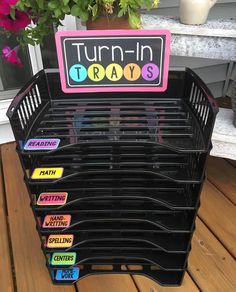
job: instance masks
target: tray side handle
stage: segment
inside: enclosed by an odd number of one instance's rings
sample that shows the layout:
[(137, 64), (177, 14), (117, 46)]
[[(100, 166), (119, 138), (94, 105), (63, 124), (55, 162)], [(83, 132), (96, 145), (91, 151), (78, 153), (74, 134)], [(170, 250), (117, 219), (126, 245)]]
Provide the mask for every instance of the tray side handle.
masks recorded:
[(7, 111), (7, 117), (9, 118), (10, 122), (16, 141), (24, 141), (27, 137), (28, 133), (36, 118), (48, 102), (50, 98), (47, 85), (46, 78), (44, 70), (42, 70), (34, 76), (31, 79), (18, 93), (13, 100), (9, 107)]
[[(216, 116), (219, 110), (217, 103), (214, 97), (209, 89), (206, 85), (200, 78), (200, 77), (190, 69), (186, 67), (186, 73), (185, 98), (199, 125), (203, 135), (205, 147), (209, 150), (211, 146), (211, 137), (213, 130), (214, 125)], [(201, 137), (197, 137), (197, 133), (195, 133), (196, 137), (196, 144)]]

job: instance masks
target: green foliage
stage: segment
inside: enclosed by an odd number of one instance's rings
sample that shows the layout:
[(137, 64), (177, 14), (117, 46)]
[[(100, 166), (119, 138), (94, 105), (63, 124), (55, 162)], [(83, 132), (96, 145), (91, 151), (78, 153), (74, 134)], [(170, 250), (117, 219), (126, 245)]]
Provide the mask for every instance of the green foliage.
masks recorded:
[(11, 8), (10, 18), (15, 19), (15, 11), (18, 10), (26, 12), (32, 20), (33, 25), (19, 31), (17, 35), (18, 40), (21, 45), (29, 44), (33, 45), (42, 43), (45, 36), (52, 32), (52, 26), (57, 26), (61, 25), (61, 21), (65, 18), (65, 15), (72, 15), (78, 17), (83, 21), (90, 19), (95, 20), (102, 15), (111, 15), (115, 14), (119, 17), (128, 16), (131, 27), (136, 28), (141, 28), (140, 9), (144, 8), (148, 10), (157, 7), (159, 3), (159, 0), (48, 0), (19, 0), (16, 5)]

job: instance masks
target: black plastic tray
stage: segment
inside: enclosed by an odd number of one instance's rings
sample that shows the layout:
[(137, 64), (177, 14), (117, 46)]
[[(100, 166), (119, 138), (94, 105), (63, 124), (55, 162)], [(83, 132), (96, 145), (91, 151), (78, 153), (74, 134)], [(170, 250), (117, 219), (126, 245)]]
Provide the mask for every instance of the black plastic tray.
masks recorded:
[[(179, 153), (160, 147), (146, 149), (143, 147), (128, 146), (124, 143), (121, 145), (98, 146), (96, 143), (92, 148), (88, 147), (81, 151), (80, 146), (76, 147), (68, 147), (65, 149), (48, 154), (34, 156), (30, 161), (29, 178), (30, 183), (37, 183), (37, 180), (31, 180), (31, 176), (35, 168), (46, 167), (64, 167), (63, 177), (59, 180), (64, 180), (78, 175), (102, 173), (123, 172), (131, 173), (138, 172), (154, 174), (159, 177), (167, 178), (179, 182), (184, 181), (197, 182), (201, 182), (204, 174), (201, 170), (202, 163), (204, 163), (206, 155), (195, 154), (191, 153)], [(50, 180), (50, 183), (55, 181), (57, 180)]]
[[(186, 255), (181, 253), (168, 253), (161, 251), (157, 249), (131, 250), (123, 249), (110, 249), (106, 248), (102, 249), (89, 249), (78, 252), (76, 252), (76, 263), (72, 265), (60, 265), (60, 267), (67, 267), (71, 268), (78, 265), (89, 264), (101, 265), (108, 264), (121, 264), (125, 263), (127, 265), (143, 265), (147, 264), (155, 266), (162, 270), (169, 271), (178, 271), (182, 270), (186, 268)], [(45, 252), (49, 260), (52, 257), (53, 253), (57, 253), (66, 252), (58, 250), (50, 252), (46, 249)], [(47, 265), (51, 268), (58, 268), (58, 265), (53, 265), (50, 261)], [(69, 252), (74, 252), (73, 250)]]
[[(77, 266), (79, 269), (79, 278), (81, 279), (90, 275), (107, 274), (126, 274), (128, 273), (132, 275), (144, 275), (157, 282), (163, 286), (177, 286), (181, 285), (185, 271), (185, 269), (178, 271), (167, 271), (159, 269), (157, 266), (151, 265), (145, 264), (147, 265), (134, 264), (136, 265), (128, 265), (112, 264), (108, 263), (104, 265), (97, 265), (85, 264)], [(68, 272), (68, 268), (61, 268), (55, 269), (49, 268), (50, 273), (52, 281), (56, 284), (65, 285), (72, 284), (78, 280), (67, 281), (63, 280), (61, 281), (56, 280), (56, 274), (57, 270), (60, 270)]]
[(142, 228), (146, 225), (141, 223), (139, 229), (133, 229), (127, 228), (125, 229), (117, 228), (117, 222), (110, 222), (109, 227), (111, 229), (104, 229), (93, 228), (92, 222), (90, 228), (86, 229), (62, 231), (61, 230), (56, 232), (55, 229), (50, 231), (40, 230), (40, 234), (44, 237), (43, 247), (47, 241), (47, 235), (58, 234), (73, 234), (75, 237), (73, 245), (77, 250), (81, 247), (85, 248), (91, 246), (95, 248), (99, 246), (105, 246), (104, 243), (109, 242), (121, 242), (121, 245), (128, 242), (136, 243), (137, 242), (143, 243), (143, 249), (146, 242), (151, 247), (155, 247), (166, 252), (173, 253), (179, 252), (186, 253), (189, 249), (189, 243), (193, 232), (165, 231), (161, 230), (145, 229)]
[(79, 144), (116, 142), (143, 143), (154, 145), (163, 145), (170, 149), (179, 151), (208, 152), (210, 147), (210, 139), (217, 110), (216, 104), (209, 90), (194, 72), (186, 68), (180, 69), (170, 69), (168, 87), (164, 93), (106, 93), (84, 94), (66, 94), (61, 91), (59, 72), (55, 70), (43, 70), (34, 76), (19, 93), (11, 104), (7, 113), (19, 148), (24, 153), (23, 146), (29, 138), (51, 138), (55, 137), (61, 139), (60, 148), (70, 145)]
[[(61, 91), (58, 70), (44, 70), (35, 75), (16, 96), (7, 113), (17, 142), (17, 149), (25, 175), (25, 181), (28, 188), (33, 212), (35, 216), (44, 254), (47, 259), (53, 252), (76, 252), (77, 260), (73, 266), (80, 268), (80, 278), (96, 273), (125, 273), (146, 275), (163, 285), (180, 285), (186, 268), (188, 255), (191, 248), (191, 239), (193, 234), (195, 217), (200, 203), (200, 193), (203, 181), (206, 162), (211, 146), (210, 140), (216, 115), (218, 109), (211, 93), (197, 75), (187, 68), (170, 70), (167, 90), (163, 93), (116, 93), (66, 94)], [(60, 139), (59, 147), (54, 150), (29, 151), (24, 149), (25, 142), (34, 138), (55, 138)], [(42, 192), (67, 192), (68, 196), (66, 203), (60, 206), (44, 206), (36, 204)], [(36, 180), (31, 178), (34, 169), (41, 167), (64, 167), (63, 178), (48, 180)], [(60, 215), (69, 214), (72, 218), (70, 226), (62, 229), (56, 228), (45, 229), (42, 225), (45, 215)], [(73, 244), (70, 248), (58, 249), (45, 247), (48, 235), (73, 234), (74, 238)], [(47, 265), (54, 283), (63, 284), (73, 283), (74, 281), (61, 281), (56, 279), (57, 269), (67, 270), (71, 268), (67, 266), (53, 266), (47, 260)]]
[[(148, 175), (141, 172), (127, 175), (126, 173), (120, 173), (104, 175), (104, 173), (92, 177), (88, 175), (86, 176), (77, 176), (53, 183), (28, 184), (30, 191), (34, 196), (33, 202), (35, 210), (39, 212), (41, 211), (66, 210), (72, 210), (81, 209), (82, 204), (88, 204), (92, 201), (100, 201), (105, 204), (111, 200), (124, 200), (136, 203), (143, 200), (158, 208), (165, 207), (173, 210), (196, 209), (199, 204), (199, 195), (201, 188), (201, 184), (179, 183), (173, 182), (172, 180), (160, 178), (152, 175)], [(44, 192), (50, 193), (59, 192), (67, 192), (68, 194), (67, 200), (65, 204), (60, 206), (47, 206), (37, 205), (39, 195)]]

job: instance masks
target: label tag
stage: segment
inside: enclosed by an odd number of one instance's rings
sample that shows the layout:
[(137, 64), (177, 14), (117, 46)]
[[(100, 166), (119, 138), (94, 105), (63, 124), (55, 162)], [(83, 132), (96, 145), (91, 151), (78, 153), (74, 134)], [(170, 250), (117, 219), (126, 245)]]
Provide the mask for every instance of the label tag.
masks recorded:
[(49, 215), (45, 216), (42, 227), (45, 228), (64, 228), (70, 226), (71, 219), (71, 215)]
[(59, 145), (60, 141), (60, 139), (29, 139), (26, 143), (24, 147), (24, 150), (50, 150), (57, 149)]
[(74, 265), (76, 261), (76, 253), (74, 252), (66, 252), (64, 253), (53, 253), (51, 261), (52, 266), (53, 265)]
[(58, 269), (56, 272), (56, 280), (61, 281), (71, 281), (69, 280), (73, 281), (78, 280), (79, 276), (79, 268), (72, 268), (70, 269)]
[(37, 205), (64, 205), (66, 203), (68, 195), (68, 193), (64, 192), (53, 193), (47, 192), (49, 193), (41, 193), (37, 201)]
[(63, 176), (64, 168), (59, 168), (59, 167), (57, 168), (35, 168), (31, 177), (33, 179), (57, 179), (62, 177)]
[(67, 248), (72, 246), (73, 244), (74, 235), (72, 234), (57, 234), (53, 235), (49, 235), (47, 242), (47, 247), (50, 248)]

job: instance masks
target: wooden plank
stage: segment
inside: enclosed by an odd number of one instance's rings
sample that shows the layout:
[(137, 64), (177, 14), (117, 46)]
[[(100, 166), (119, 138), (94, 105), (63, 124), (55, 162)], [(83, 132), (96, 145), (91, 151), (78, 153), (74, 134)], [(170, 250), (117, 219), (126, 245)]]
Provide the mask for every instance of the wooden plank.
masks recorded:
[(91, 291), (98, 292), (137, 292), (136, 286), (135, 286), (131, 276), (127, 275), (92, 275), (94, 276), (89, 276), (77, 282), (77, 286), (79, 290), (79, 292), (93, 292)]
[(210, 181), (220, 190), (235, 204), (236, 204), (236, 169), (225, 160), (220, 158), (213, 157), (209, 157), (208, 163), (207, 166), (207, 176)]
[(227, 292), (236, 291), (236, 262), (223, 246), (214, 236), (199, 218), (196, 221), (196, 230), (193, 237), (192, 246), (192, 250), (189, 257), (189, 264), (188, 268), (191, 275), (201, 290), (205, 292), (223, 292), (221, 291)]
[(138, 288), (141, 292), (170, 292), (174, 291), (179, 292), (195, 292), (199, 291), (199, 290), (193, 281), (188, 274), (189, 273), (186, 273), (182, 284), (180, 287), (165, 287), (161, 286), (150, 279), (146, 277), (140, 276), (133, 276), (133, 278)]
[(75, 286), (56, 286), (52, 284), (47, 270), (45, 264), (45, 259), (41, 250), (39, 237), (36, 231), (36, 226), (34, 217), (29, 205), (30, 203), (29, 198), (23, 179), (23, 174), (18, 157), (15, 150), (15, 144), (10, 144), (2, 146), (2, 157), (6, 192), (7, 196), (7, 204), (9, 220), (10, 234), (12, 242), (13, 254), (16, 278), (17, 292), (37, 292), (41, 291), (50, 292), (75, 292)]
[(236, 168), (236, 160), (227, 159), (226, 161)]
[(230, 201), (211, 183), (206, 181), (203, 188), (201, 195), (201, 206), (198, 213), (200, 217), (209, 228), (231, 253), (236, 257), (236, 206)]
[(0, 240), (0, 257), (1, 261), (0, 268), (0, 276), (1, 290), (3, 291), (10, 292), (14, 291), (13, 277), (13, 273), (11, 268), (10, 249), (9, 239), (8, 237), (7, 218), (5, 202), (4, 195), (4, 187), (1, 163), (1, 154), (0, 156), (0, 235), (1, 233)]

